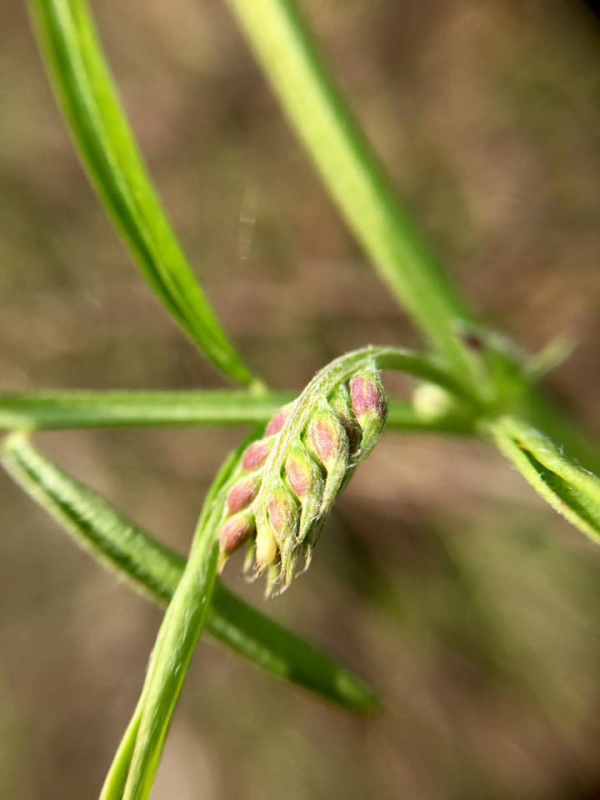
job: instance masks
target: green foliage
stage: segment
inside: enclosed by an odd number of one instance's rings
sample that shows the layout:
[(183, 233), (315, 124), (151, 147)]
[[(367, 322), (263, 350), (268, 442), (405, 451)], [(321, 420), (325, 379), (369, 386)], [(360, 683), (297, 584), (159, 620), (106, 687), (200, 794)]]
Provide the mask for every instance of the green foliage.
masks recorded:
[[(86, 428), (162, 426), (227, 425), (266, 424), (280, 407), (292, 401), (296, 395), (288, 392), (209, 391), (188, 392), (47, 392), (32, 394), (0, 393), (0, 430), (52, 430)], [(391, 399), (388, 408), (388, 428), (405, 432), (434, 433), (440, 432), (457, 433), (472, 432), (472, 419), (460, 405), (434, 415), (425, 415), (410, 402)], [(441, 381), (445, 373), (439, 371), (438, 376)]]
[[(582, 452), (581, 439), (534, 387), (534, 382), (562, 355), (555, 350), (524, 364), (518, 349), (473, 320), (462, 299), (423, 241), (327, 70), (315, 40), (292, 0), (228, 0), (291, 123), (316, 165), (326, 187), (384, 281), (424, 335), (434, 352), (415, 353), (393, 347), (370, 347), (343, 356), (325, 367), (299, 396), (269, 392), (247, 369), (215, 316), (162, 210), (123, 112), (84, 0), (29, 0), (56, 93), (90, 177), (115, 224), (133, 250), (145, 279), (176, 321), (222, 373), (250, 390), (167, 393), (48, 393), (37, 395), (0, 394), (0, 429), (22, 430), (155, 425), (258, 424), (257, 438), (282, 405), (294, 402), (282, 428), (268, 434), (270, 452), (255, 468), (257, 528), (273, 530), (273, 548), (263, 560), (288, 585), (301, 535), (311, 535), (302, 555), (308, 559), (332, 503), (363, 455), (350, 444), (355, 432), (374, 443), (383, 429), (385, 413), (352, 417), (348, 399), (336, 393), (368, 375), (378, 389), (378, 369), (401, 371), (418, 384), (413, 402), (390, 400), (387, 427), (402, 430), (466, 434), (492, 439), (544, 499), (595, 542), (600, 534), (600, 481), (564, 454), (563, 449)], [(169, 728), (196, 646), (205, 627), (229, 646), (272, 673), (306, 687), (352, 710), (365, 711), (376, 703), (372, 692), (346, 671), (227, 592), (217, 580), (219, 532), (228, 513), (229, 493), (242, 471), (246, 442), (226, 461), (205, 500), (187, 563), (143, 532), (97, 494), (38, 453), (21, 433), (7, 439), (2, 461), (15, 480), (88, 551), (167, 609), (150, 662), (143, 691), (105, 782), (103, 800), (148, 798)], [(291, 456), (312, 475), (321, 495), (301, 508), (310, 510), (310, 524), (303, 526), (296, 517), (303, 492), (290, 493), (287, 469)], [(334, 419), (330, 439), (343, 444), (332, 454), (320, 453), (309, 423), (320, 414), (320, 421)], [(287, 514), (282, 537), (270, 505), (275, 498)], [(559, 432), (560, 447), (532, 425)], [(257, 536), (251, 561), (265, 540)]]
[(554, 442), (527, 423), (513, 417), (502, 417), (490, 425), (490, 429), (500, 449), (513, 463), (525, 478), (554, 509), (595, 542), (600, 544), (600, 479), (568, 457)]
[(108, 212), (133, 251), (144, 276), (153, 290), (181, 327), (220, 370), (234, 381), (248, 385), (254, 380), (225, 334), (208, 302), (166, 217), (149, 178), (115, 90), (84, 0), (31, 0), (30, 5), (57, 95), (92, 181)]

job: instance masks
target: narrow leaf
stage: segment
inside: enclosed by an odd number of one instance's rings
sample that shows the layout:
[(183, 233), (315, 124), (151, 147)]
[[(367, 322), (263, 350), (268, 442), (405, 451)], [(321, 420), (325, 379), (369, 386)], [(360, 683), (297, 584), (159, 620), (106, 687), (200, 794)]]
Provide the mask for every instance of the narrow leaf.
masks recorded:
[(498, 445), (505, 456), (510, 459), (525, 478), (552, 507), (596, 543), (600, 543), (600, 479), (571, 459), (555, 443), (533, 427), (513, 417), (504, 417), (488, 425)]
[[(180, 392), (91, 392), (81, 391), (47, 392), (32, 394), (0, 393), (0, 429), (14, 430), (160, 426), (266, 424), (280, 407), (292, 401), (297, 395), (290, 392), (272, 392), (261, 394), (236, 390), (230, 391)], [(471, 427), (467, 418), (453, 413), (443, 414), (431, 420), (418, 413), (411, 402), (396, 400), (389, 400), (388, 428), (412, 432), (434, 433), (438, 432), (467, 433)]]
[[(125, 517), (96, 492), (74, 478), (40, 453), (22, 435), (13, 435), (7, 440), (2, 462), (15, 481), (69, 533), (78, 545), (90, 553), (95, 559), (127, 581), (137, 590), (161, 606), (168, 604), (180, 580), (185, 564), (185, 559), (151, 537)], [(311, 690), (329, 700), (352, 710), (364, 712), (377, 705), (376, 695), (355, 676), (313, 647), (246, 604), (218, 582), (208, 616), (207, 625), (209, 632), (223, 643), (271, 674)]]
[(595, 473), (600, 474), (600, 448), (588, 431), (577, 424), (571, 415), (565, 414), (560, 398), (553, 396), (546, 385), (542, 392), (541, 387), (534, 386), (522, 399), (520, 409), (520, 415), (525, 418), (536, 428), (543, 431), (554, 441), (560, 442), (572, 458), (580, 463), (584, 463)]
[(294, 0), (227, 0), (277, 95), (293, 129), (307, 149), (331, 195), (354, 233), (372, 260), (381, 277), (429, 339), (467, 379), (474, 363), (457, 332), (459, 324), (468, 317), (464, 305), (406, 211), (400, 206), (393, 188), (373, 150), (350, 111), (338, 87), (329, 72), (307, 23)]
[(235, 381), (245, 385), (252, 383), (254, 379), (228, 339), (195, 276), (156, 195), (123, 110), (107, 66), (85, 0), (29, 0), (42, 49), (61, 106), (91, 179), (108, 212), (135, 255), (144, 277), (173, 317), (218, 369)]

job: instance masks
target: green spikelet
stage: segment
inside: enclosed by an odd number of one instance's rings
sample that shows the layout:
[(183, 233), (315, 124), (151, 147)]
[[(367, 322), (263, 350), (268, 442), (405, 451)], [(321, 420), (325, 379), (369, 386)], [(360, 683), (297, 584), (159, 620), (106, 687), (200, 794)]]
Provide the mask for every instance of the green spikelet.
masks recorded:
[(323, 499), (325, 484), (322, 470), (312, 456), (304, 443), (300, 440), (292, 448), (286, 462), (286, 480), (292, 491), (299, 500), (301, 511), (298, 535), (298, 544), (302, 543), (320, 511)]
[(359, 460), (362, 460), (368, 456), (378, 441), (387, 421), (387, 403), (385, 393), (377, 370), (364, 370), (353, 376), (350, 380), (349, 385), (352, 408), (362, 432)]
[(350, 464), (349, 457), (349, 440), (343, 425), (330, 408), (318, 409), (311, 418), (307, 428), (306, 443), (309, 450), (323, 467), (326, 474), (324, 491), (319, 516), (327, 513), (339, 492)]

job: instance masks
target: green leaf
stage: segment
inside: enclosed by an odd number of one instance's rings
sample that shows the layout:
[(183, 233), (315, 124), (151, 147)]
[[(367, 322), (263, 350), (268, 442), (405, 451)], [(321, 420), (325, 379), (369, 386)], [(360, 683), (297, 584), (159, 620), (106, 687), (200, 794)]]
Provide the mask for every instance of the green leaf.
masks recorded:
[[(96, 492), (71, 476), (35, 449), (24, 436), (16, 434), (7, 439), (1, 462), (17, 483), (67, 531), (79, 546), (154, 602), (164, 607), (169, 603), (183, 573), (185, 559), (151, 537), (120, 513)], [(218, 582), (208, 616), (207, 629), (221, 642), (273, 675), (313, 691), (330, 701), (354, 711), (365, 712), (377, 705), (376, 694), (352, 674), (313, 647), (246, 604)]]
[(525, 418), (535, 427), (545, 432), (552, 440), (560, 442), (569, 453), (570, 457), (581, 463), (585, 463), (594, 473), (600, 473), (600, 447), (593, 437), (570, 416), (565, 413), (560, 398), (555, 396), (545, 386), (543, 393), (540, 387), (534, 386), (524, 395), (519, 406), (519, 416)]
[(350, 227), (372, 260), (381, 277), (422, 330), (466, 381), (475, 363), (459, 335), (460, 326), (468, 317), (465, 307), (406, 211), (400, 205), (382, 166), (352, 114), (320, 55), (317, 43), (293, 0), (228, 0), (258, 60), (276, 92), (291, 125), (311, 156), (326, 186)]
[[(235, 390), (231, 391), (163, 392), (91, 392), (81, 391), (47, 392), (32, 394), (0, 393), (0, 429), (15, 430), (158, 426), (266, 424), (280, 407), (294, 400), (297, 394), (289, 392), (272, 392), (261, 394)], [(411, 402), (389, 400), (388, 428), (412, 432), (431, 432), (466, 433), (472, 430), (468, 418), (455, 413), (441, 414), (435, 419), (429, 419), (418, 413)]]
[(488, 426), (499, 448), (512, 462), (525, 478), (552, 507), (596, 543), (600, 543), (600, 479), (571, 459), (549, 438), (525, 422), (512, 417), (503, 417)]
[(85, 0), (29, 0), (42, 49), (63, 111), (92, 181), (108, 212), (135, 255), (144, 277), (178, 323), (218, 369), (236, 382), (247, 385), (255, 381), (226, 335), (197, 280), (169, 223), (153, 187), (127, 121), (104, 58)]

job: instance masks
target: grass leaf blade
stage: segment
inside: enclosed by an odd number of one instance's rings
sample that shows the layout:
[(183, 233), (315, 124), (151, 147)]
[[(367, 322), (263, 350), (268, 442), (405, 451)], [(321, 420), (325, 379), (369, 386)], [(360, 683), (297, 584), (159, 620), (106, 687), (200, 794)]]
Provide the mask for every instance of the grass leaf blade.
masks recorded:
[(144, 277), (178, 323), (219, 370), (238, 383), (249, 385), (255, 380), (244, 364), (226, 335), (196, 278), (171, 227), (155, 192), (123, 110), (103, 55), (85, 0), (29, 0), (44, 55), (63, 111), (93, 183), (108, 212), (135, 255)]
[(463, 303), (405, 210), (400, 205), (393, 189), (377, 157), (350, 111), (340, 90), (329, 73), (310, 29), (293, 0), (228, 0), (255, 54), (277, 95), (292, 127), (313, 160), (326, 186), (350, 227), (372, 260), (381, 277), (424, 333), (458, 370), (471, 372), (472, 360), (457, 334), (457, 325), (468, 317)]
[(512, 417), (503, 417), (489, 424), (492, 433), (500, 450), (517, 468), (523, 476), (554, 509), (595, 542), (600, 544), (600, 479), (571, 459), (555, 443), (529, 424)]

